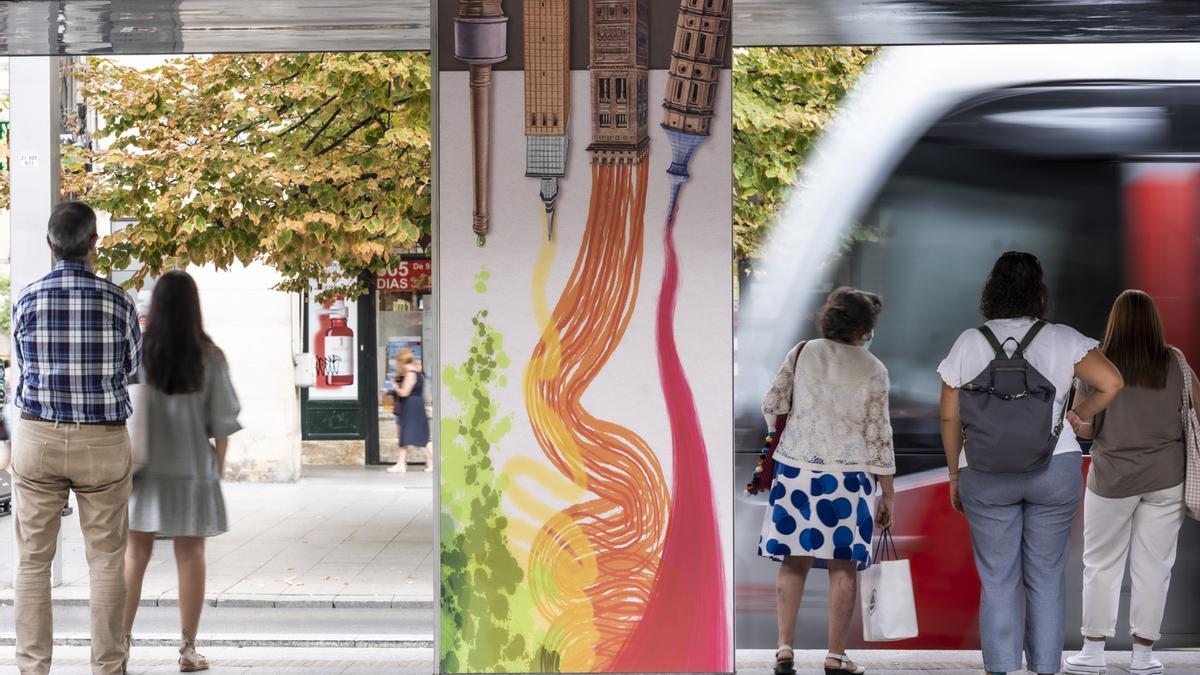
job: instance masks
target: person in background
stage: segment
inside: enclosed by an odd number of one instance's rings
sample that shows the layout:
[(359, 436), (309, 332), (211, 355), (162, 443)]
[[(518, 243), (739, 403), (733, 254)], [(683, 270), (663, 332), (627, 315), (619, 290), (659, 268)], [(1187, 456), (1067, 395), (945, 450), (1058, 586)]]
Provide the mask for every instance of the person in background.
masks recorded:
[(7, 470), (11, 462), (11, 432), (13, 428), (9, 412), (9, 397), (7, 389), (8, 378), (7, 373), (9, 363), (7, 359), (0, 359), (0, 470)]
[(793, 674), (795, 629), (808, 573), (814, 567), (829, 569), (829, 603), (828, 654), (824, 665), (826, 675), (866, 672), (844, 654), (856, 599), (857, 573), (871, 565), (870, 547), (875, 528), (889, 529), (893, 518), (895, 462), (888, 402), (889, 380), (885, 366), (867, 350), (883, 303), (876, 294), (845, 287), (833, 291), (817, 315), (822, 338), (797, 345), (788, 354), (763, 402), (763, 412), (771, 426), (778, 415), (787, 415), (787, 421), (775, 451), (776, 473), (758, 544), (758, 555), (781, 563), (777, 581), (778, 645), (775, 672), (779, 675)]
[(1144, 292), (1128, 289), (1118, 297), (1110, 313), (1102, 350), (1121, 372), (1126, 386), (1107, 409), (1098, 415), (1085, 417), (1077, 409), (1066, 417), (1079, 437), (1093, 438), (1092, 462), (1084, 498), (1083, 607), (1082, 633), (1086, 639), (1083, 651), (1067, 659), (1065, 672), (1074, 675), (1099, 675), (1105, 672), (1105, 638), (1115, 637), (1118, 607), (1127, 559), (1131, 567), (1130, 628), (1134, 643), (1130, 671), (1135, 675), (1160, 675), (1164, 665), (1153, 657), (1152, 646), (1159, 636), (1184, 514), (1184, 482), (1187, 455), (1181, 414), (1185, 377), (1192, 379), (1194, 391), (1200, 391), (1200, 383), (1180, 353), (1165, 342), (1163, 322), (1152, 298)]
[(141, 378), (147, 386), (144, 403), (145, 464), (135, 474), (129, 507), (130, 531), (126, 565), (128, 592), (124, 604), (124, 632), (127, 645), (132, 643), (132, 632), (144, 578), (156, 538), (172, 540), (177, 568), (182, 639), (178, 659), (182, 673), (208, 669), (208, 661), (196, 652), (195, 645), (205, 594), (205, 539), (229, 530), (220, 483), (230, 436), (241, 428), (238, 419), (240, 407), (223, 353), (204, 332), (198, 290), (193, 278), (180, 270), (164, 274), (155, 284), (145, 333), (145, 356)]
[(8, 390), (8, 376), (9, 360), (0, 358), (0, 422), (3, 426), (3, 441), (0, 445), (0, 470), (8, 470), (11, 463), (11, 449), (12, 439), (11, 434), (14, 429), (13, 421), (11, 415), (11, 400)]
[[(393, 381), (396, 400), (393, 411), (397, 423), (400, 449), (396, 464), (388, 469), (389, 472), (406, 472), (408, 459), (411, 452), (418, 449), (425, 449), (430, 442), (430, 430), (423, 395), (424, 377), (419, 363), (411, 349), (400, 349), (396, 357), (396, 374)], [(432, 458), (427, 451), (426, 471), (432, 471)]]
[[(990, 674), (1021, 671), (1023, 651), (1028, 668), (1038, 673), (1057, 673), (1062, 665), (1063, 628), (1065, 620), (1065, 576), (1070, 534), (1082, 490), (1082, 452), (1075, 434), (1067, 427), (1057, 438), (1050, 461), (1043, 468), (1025, 473), (973, 472), (963, 451), (964, 435), (958, 390), (981, 374), (998, 355), (981, 330), (971, 329), (963, 332), (937, 370), (943, 381), (941, 397), (941, 432), (949, 469), (951, 505), (969, 521), (976, 565), (982, 585), (979, 627), (984, 663)], [(1089, 394), (1078, 397), (1075, 408), (1083, 416), (1092, 417), (1110, 404), (1123, 385), (1121, 375), (1098, 348), (1097, 342), (1062, 324), (1045, 324), (1038, 333), (1035, 327), (1048, 313), (1048, 293), (1040, 260), (1026, 252), (1007, 252), (997, 260), (983, 287), (980, 310), (998, 344), (1027, 342), (1023, 358), (1054, 385), (1053, 421), (1062, 420), (1075, 377), (1092, 387)], [(1054, 430), (1046, 429), (1048, 440)]]
[(107, 675), (123, 673), (127, 652), (121, 637), (122, 607), (125, 595), (124, 566), (132, 458), (126, 421), (132, 412), (127, 385), (141, 361), (141, 336), (133, 303), (120, 287), (91, 273), (91, 265), (98, 240), (95, 212), (82, 202), (65, 202), (54, 208), (48, 222), (48, 242), (55, 260), (52, 272), (21, 291), (13, 307), (13, 347), (20, 377), (13, 401), (20, 414), (12, 456), (14, 526), (17, 554), (15, 593), (16, 659), (22, 675), (44, 675), (50, 671), (53, 646), (51, 571), (62, 514), (71, 491), (75, 492), (90, 576), (91, 654), (93, 674)]

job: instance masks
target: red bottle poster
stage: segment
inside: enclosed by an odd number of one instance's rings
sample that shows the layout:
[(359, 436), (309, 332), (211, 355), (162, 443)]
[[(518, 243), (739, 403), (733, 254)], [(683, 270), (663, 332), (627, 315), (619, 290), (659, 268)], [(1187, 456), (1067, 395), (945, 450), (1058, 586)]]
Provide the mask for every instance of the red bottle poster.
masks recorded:
[(311, 294), (308, 305), (309, 315), (309, 348), (316, 358), (316, 385), (309, 390), (309, 399), (339, 400), (353, 400), (358, 398), (357, 368), (358, 364), (357, 303), (343, 298), (334, 298), (319, 304)]

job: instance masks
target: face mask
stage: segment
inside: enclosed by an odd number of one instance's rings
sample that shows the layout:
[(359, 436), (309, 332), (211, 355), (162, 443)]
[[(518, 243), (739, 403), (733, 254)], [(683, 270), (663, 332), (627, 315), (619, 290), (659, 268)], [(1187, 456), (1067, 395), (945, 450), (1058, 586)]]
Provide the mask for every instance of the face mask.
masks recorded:
[(875, 335), (875, 331), (873, 329), (865, 344), (864, 342), (863, 348), (869, 350), (873, 341)]

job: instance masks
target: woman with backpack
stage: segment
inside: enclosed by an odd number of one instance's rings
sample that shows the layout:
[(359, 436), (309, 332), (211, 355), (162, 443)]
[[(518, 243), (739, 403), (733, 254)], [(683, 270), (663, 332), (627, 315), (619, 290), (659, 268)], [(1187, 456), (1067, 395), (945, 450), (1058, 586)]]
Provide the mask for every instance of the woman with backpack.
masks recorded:
[(1109, 316), (1102, 351), (1119, 369), (1127, 386), (1104, 412), (1092, 417), (1076, 409), (1067, 419), (1080, 437), (1095, 438), (1084, 500), (1083, 651), (1067, 659), (1066, 672), (1075, 675), (1099, 675), (1105, 672), (1105, 638), (1115, 636), (1119, 598), (1127, 559), (1131, 567), (1130, 629), (1134, 642), (1130, 671), (1136, 675), (1159, 675), (1164, 666), (1152, 656), (1152, 645), (1158, 639), (1184, 514), (1184, 487), (1186, 452), (1182, 414), (1185, 378), (1192, 380), (1193, 391), (1200, 391), (1200, 383), (1180, 352), (1165, 342), (1163, 322), (1152, 298), (1144, 292), (1128, 289), (1118, 297)]
[(1100, 344), (1065, 325), (1047, 323), (1048, 294), (1040, 261), (1030, 253), (1007, 252), (997, 260), (983, 288), (980, 309), (986, 324), (963, 332), (937, 370), (943, 381), (941, 400), (941, 430), (948, 466), (952, 508), (966, 515), (982, 589), (979, 626), (984, 663), (989, 674), (1022, 671), (1022, 652), (1028, 668), (1037, 673), (1057, 673), (1061, 667), (1065, 611), (1065, 574), (1071, 529), (1082, 491), (1082, 456), (1076, 434), (1064, 421), (1076, 377), (1090, 388), (1075, 398), (1074, 409), (1081, 418), (1092, 418), (1111, 403), (1124, 384), (1120, 372), (1097, 348)]
[(792, 643), (808, 571), (814, 567), (829, 569), (829, 652), (824, 664), (825, 675), (860, 674), (866, 672), (844, 654), (856, 598), (857, 573), (871, 564), (870, 546), (874, 532), (892, 526), (895, 462), (888, 404), (889, 382), (886, 367), (868, 351), (882, 303), (877, 295), (852, 288), (835, 289), (817, 315), (823, 338), (799, 344), (788, 353), (762, 405), (769, 424), (783, 414), (787, 420), (774, 452), (776, 471), (757, 554), (781, 562), (778, 578), (778, 645), (775, 674), (795, 673)]

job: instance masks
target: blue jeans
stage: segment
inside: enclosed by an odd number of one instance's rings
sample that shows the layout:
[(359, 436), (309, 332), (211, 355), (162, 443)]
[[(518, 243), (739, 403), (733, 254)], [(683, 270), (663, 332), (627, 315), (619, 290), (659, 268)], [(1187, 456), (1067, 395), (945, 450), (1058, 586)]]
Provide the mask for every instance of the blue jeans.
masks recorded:
[(960, 480), (960, 495), (969, 522), (976, 565), (982, 584), (979, 626), (985, 669), (994, 673), (1021, 671), (1023, 649), (1029, 670), (1040, 673), (1056, 673), (1061, 666), (1065, 616), (1065, 575), (1070, 535), (1082, 492), (1081, 453), (1056, 455), (1048, 466), (1030, 474), (995, 474), (963, 469)]

